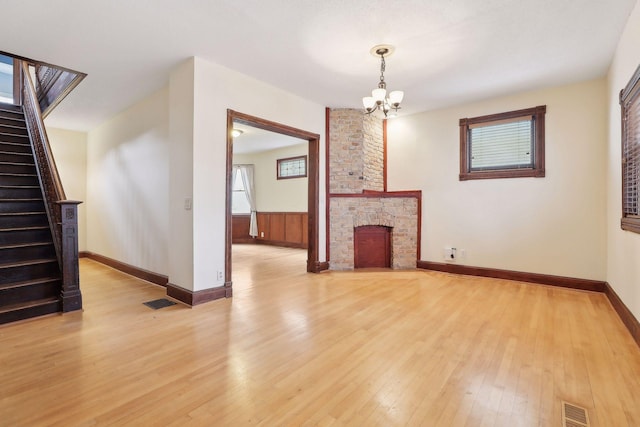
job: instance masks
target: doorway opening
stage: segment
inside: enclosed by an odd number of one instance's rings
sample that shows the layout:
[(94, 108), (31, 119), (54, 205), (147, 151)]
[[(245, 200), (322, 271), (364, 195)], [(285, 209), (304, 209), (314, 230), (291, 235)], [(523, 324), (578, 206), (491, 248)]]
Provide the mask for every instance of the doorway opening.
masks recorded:
[(226, 174), (226, 209), (225, 232), (225, 286), (231, 288), (232, 268), (233, 217), (232, 212), (234, 184), (233, 146), (234, 138), (232, 131), (236, 125), (248, 126), (304, 140), (308, 142), (308, 149), (306, 170), (307, 176), (307, 223), (305, 240), (307, 245), (307, 259), (306, 272), (320, 272), (318, 249), (318, 219), (319, 213), (318, 209), (319, 195), (319, 135), (285, 125), (231, 110), (227, 110), (227, 151)]

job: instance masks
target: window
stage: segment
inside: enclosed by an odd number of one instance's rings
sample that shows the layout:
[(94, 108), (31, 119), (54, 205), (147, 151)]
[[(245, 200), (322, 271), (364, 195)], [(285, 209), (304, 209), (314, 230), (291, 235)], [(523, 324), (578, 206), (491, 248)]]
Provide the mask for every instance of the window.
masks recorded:
[(235, 176), (233, 177), (232, 206), (232, 214), (250, 214), (251, 210), (250, 204), (245, 190), (240, 168), (234, 167), (233, 172)]
[(546, 105), (538, 107), (478, 117), (460, 119), (460, 180), (523, 177), (545, 177), (544, 161), (545, 119)]
[(307, 156), (297, 156), (299, 157), (286, 158), (277, 160), (277, 179), (285, 179), (305, 177), (307, 176)]
[(640, 233), (640, 214), (639, 197), (640, 175), (640, 65), (627, 85), (620, 93), (622, 128), (622, 208), (621, 229)]
[(13, 90), (14, 92), (13, 69), (14, 67), (12, 58), (5, 55), (0, 54), (0, 102), (5, 103), (13, 103), (14, 99)]

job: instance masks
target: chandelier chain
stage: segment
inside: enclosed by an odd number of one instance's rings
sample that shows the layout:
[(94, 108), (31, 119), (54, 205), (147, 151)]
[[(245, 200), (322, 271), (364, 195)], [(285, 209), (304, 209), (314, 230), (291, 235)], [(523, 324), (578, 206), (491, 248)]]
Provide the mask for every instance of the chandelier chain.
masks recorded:
[(381, 55), (381, 65), (380, 70), (381, 74), (380, 77), (380, 81), (381, 85), (384, 85), (385, 82), (384, 77), (384, 73), (386, 69), (386, 64), (385, 60), (384, 55)]

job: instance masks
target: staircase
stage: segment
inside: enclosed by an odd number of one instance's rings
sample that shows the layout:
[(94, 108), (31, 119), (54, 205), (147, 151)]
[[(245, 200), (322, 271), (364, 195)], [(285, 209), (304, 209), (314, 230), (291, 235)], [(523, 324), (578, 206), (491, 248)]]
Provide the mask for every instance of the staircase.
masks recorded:
[(0, 324), (62, 311), (61, 295), (62, 285), (61, 271), (56, 254), (34, 161), (34, 156), (25, 125), (25, 117), (21, 107), (8, 104), (0, 104)]

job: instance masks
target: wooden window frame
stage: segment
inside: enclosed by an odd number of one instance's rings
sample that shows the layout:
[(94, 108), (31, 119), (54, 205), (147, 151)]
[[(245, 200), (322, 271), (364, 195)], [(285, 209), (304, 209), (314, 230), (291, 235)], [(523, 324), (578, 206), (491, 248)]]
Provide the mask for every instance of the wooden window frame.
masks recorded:
[[(537, 107), (494, 114), (471, 118), (464, 118), (459, 120), (460, 130), (460, 169), (459, 180), (489, 179), (506, 178), (533, 177), (539, 178), (545, 176), (545, 120), (546, 106), (537, 106)], [(469, 130), (472, 125), (487, 123), (511, 119), (530, 115), (533, 119), (534, 133), (534, 146), (533, 167), (529, 168), (497, 169), (492, 169), (475, 171), (471, 171), (469, 135)]]
[[(276, 175), (278, 180), (289, 179), (304, 178), (308, 176), (308, 161), (306, 155), (300, 155), (302, 156), (297, 156), (285, 158), (277, 159), (276, 168)], [(288, 176), (280, 176), (280, 164), (283, 162), (297, 160), (301, 160), (299, 159), (304, 159), (305, 170), (304, 174)]]
[(640, 103), (640, 65), (638, 67), (625, 88), (620, 91), (621, 119), (621, 179), (621, 229), (640, 234), (640, 217), (635, 216), (631, 217), (625, 213), (625, 204), (626, 184), (625, 180), (626, 172), (625, 168), (626, 162), (625, 156), (628, 139), (628, 125), (625, 119), (629, 107), (636, 103)]

